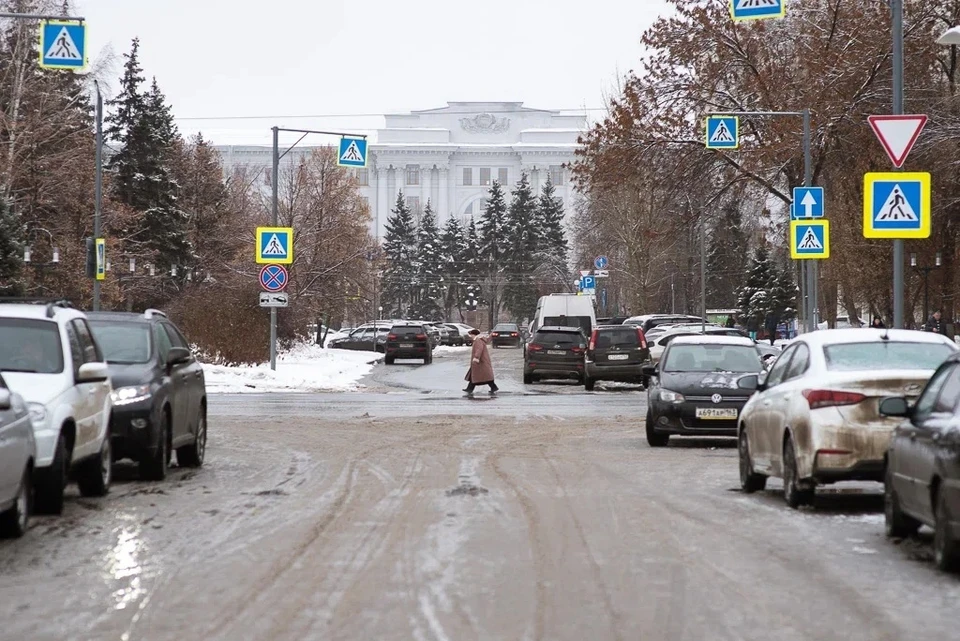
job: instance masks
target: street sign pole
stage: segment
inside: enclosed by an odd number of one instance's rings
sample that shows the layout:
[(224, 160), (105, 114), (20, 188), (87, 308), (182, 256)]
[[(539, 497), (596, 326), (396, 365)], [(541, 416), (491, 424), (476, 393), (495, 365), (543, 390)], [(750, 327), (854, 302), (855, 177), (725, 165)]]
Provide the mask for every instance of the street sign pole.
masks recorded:
[[(279, 179), (278, 175), (280, 155), (279, 154), (279, 127), (272, 127), (273, 132), (272, 177), (272, 226), (278, 227), (278, 189)], [(277, 307), (270, 307), (270, 369), (276, 371), (277, 342)]]
[[(95, 165), (95, 202), (94, 225), (94, 238), (100, 238), (101, 232), (102, 200), (102, 158), (103, 136), (103, 104), (99, 84), (95, 79), (96, 99), (96, 116)], [(100, 280), (94, 278), (93, 289), (93, 311), (100, 311), (101, 287)]]
[[(890, 0), (892, 16), (893, 46), (892, 62), (893, 66), (893, 115), (903, 115), (904, 87), (904, 76), (903, 53), (904, 40), (903, 31), (903, 0)], [(902, 239), (894, 240), (893, 255), (894, 268), (893, 273), (893, 322), (894, 328), (904, 328), (904, 243)]]

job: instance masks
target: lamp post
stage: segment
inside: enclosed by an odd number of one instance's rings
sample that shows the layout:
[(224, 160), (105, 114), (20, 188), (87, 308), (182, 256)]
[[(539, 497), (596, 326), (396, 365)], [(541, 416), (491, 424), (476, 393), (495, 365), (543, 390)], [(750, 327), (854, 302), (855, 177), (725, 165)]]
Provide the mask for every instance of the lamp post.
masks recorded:
[(929, 274), (940, 267), (942, 262), (941, 252), (937, 252), (935, 258), (935, 264), (932, 266), (918, 266), (917, 257), (915, 253), (911, 253), (910, 258), (910, 266), (923, 274), (924, 282), (924, 293), (923, 322), (927, 322), (929, 311), (929, 297), (928, 282)]

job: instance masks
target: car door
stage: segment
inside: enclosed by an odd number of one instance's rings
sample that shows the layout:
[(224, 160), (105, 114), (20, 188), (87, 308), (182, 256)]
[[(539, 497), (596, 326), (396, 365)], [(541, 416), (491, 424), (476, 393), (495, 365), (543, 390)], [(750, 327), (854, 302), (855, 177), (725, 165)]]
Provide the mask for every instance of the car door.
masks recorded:
[[(195, 433), (200, 418), (200, 403), (203, 396), (204, 381), (202, 365), (191, 353), (190, 360), (174, 367), (176, 374), (181, 376), (185, 384), (181, 393), (185, 396), (183, 403), (184, 407), (184, 419), (179, 427), (175, 425), (172, 437), (176, 448), (179, 445), (178, 441), (189, 441), (191, 436)], [(180, 347), (190, 350), (188, 342), (175, 326), (167, 322), (160, 323), (167, 334), (173, 347)]]
[[(93, 414), (93, 422), (96, 428), (95, 442), (105, 433), (110, 421), (110, 396), (112, 389), (111, 381), (107, 380), (93, 383), (84, 383), (91, 386), (89, 393), (91, 397)], [(84, 363), (99, 363), (104, 362), (104, 355), (95, 339), (86, 319), (75, 319), (77, 333), (84, 356)]]
[(372, 349), (374, 338), (374, 329), (371, 327), (363, 327), (356, 330), (351, 334), (348, 340), (347, 349), (360, 351), (368, 349)]
[(175, 439), (184, 432), (189, 408), (189, 386), (183, 363), (168, 369), (166, 365), (170, 350), (173, 344), (168, 333), (159, 322), (153, 324), (152, 329), (161, 365), (164, 369), (167, 392), (167, 402), (170, 408), (170, 415), (172, 426), (172, 438)]
[(73, 459), (78, 460), (96, 453), (97, 439), (102, 418), (102, 409), (98, 402), (102, 400), (102, 382), (76, 382), (80, 366), (89, 362), (97, 362), (97, 348), (88, 330), (80, 319), (73, 319), (66, 324), (72, 354), (75, 382), (76, 401), (73, 405), (77, 431), (73, 454)]
[(7, 409), (0, 409), (0, 505), (14, 498), (18, 490), (27, 455), (26, 453), (28, 445), (25, 436), (25, 427), (24, 423), (27, 419), (25, 415), (17, 416), (17, 412), (12, 405), (12, 394), (0, 376), (0, 394), (7, 395), (11, 402), (11, 407)]
[(765, 381), (765, 389), (758, 393), (758, 397), (755, 402), (755, 408), (750, 419), (746, 424), (753, 462), (758, 469), (769, 471), (775, 461), (779, 461), (780, 451), (778, 436), (774, 434), (776, 422), (771, 419), (774, 411), (774, 400), (780, 392), (777, 388), (784, 380), (792, 357), (796, 350), (796, 346), (791, 346), (778, 357), (767, 374)]

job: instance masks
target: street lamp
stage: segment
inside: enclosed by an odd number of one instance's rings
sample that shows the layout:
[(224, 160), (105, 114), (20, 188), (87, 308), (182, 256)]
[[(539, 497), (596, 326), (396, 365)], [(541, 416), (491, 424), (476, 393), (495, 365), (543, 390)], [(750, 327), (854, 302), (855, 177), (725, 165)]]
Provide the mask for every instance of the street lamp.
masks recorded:
[(960, 45), (960, 26), (956, 26), (949, 29), (937, 40), (937, 44), (945, 46), (953, 46)]
[(917, 257), (916, 253), (911, 253), (910, 258), (910, 263), (911, 267), (923, 273), (924, 281), (924, 306), (923, 321), (926, 322), (928, 318), (928, 309), (929, 305), (928, 294), (928, 283), (929, 273), (941, 267), (942, 261), (941, 252), (937, 252), (935, 256), (935, 266), (918, 266)]

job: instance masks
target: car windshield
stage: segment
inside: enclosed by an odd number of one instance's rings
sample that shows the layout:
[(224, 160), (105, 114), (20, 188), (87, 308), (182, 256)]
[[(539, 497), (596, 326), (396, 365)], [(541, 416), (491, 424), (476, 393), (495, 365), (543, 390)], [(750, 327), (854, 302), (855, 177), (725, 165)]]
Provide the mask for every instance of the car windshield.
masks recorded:
[(64, 364), (61, 339), (58, 326), (55, 322), (28, 319), (0, 318), (0, 371), (48, 374), (55, 374), (63, 372)]
[(761, 371), (762, 367), (759, 353), (753, 346), (716, 344), (673, 344), (670, 349), (663, 365), (664, 372), (718, 372), (755, 373)]
[(119, 364), (139, 364), (149, 362), (151, 353), (151, 335), (149, 323), (133, 322), (126, 323), (95, 320), (91, 320), (90, 325), (94, 335), (101, 348), (108, 363)]
[(934, 370), (954, 352), (949, 345), (941, 343), (876, 341), (872, 343), (855, 343), (828, 345), (823, 348), (827, 369), (831, 371), (854, 371), (884, 369), (923, 370)]
[(545, 331), (536, 333), (536, 342), (549, 345), (559, 345), (564, 346), (579, 345), (583, 343), (582, 337), (579, 333), (554, 331)]
[(598, 334), (596, 345), (598, 348), (613, 347), (633, 347), (639, 344), (639, 337), (635, 328), (626, 328), (625, 329), (607, 330), (601, 330)]

